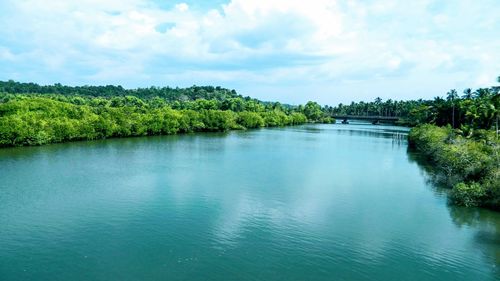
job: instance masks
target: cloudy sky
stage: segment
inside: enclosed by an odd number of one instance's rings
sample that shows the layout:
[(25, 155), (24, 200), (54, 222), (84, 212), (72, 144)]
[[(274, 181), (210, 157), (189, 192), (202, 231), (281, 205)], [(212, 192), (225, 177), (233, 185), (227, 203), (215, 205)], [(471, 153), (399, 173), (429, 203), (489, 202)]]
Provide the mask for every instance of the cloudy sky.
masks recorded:
[(323, 104), (372, 99), (376, 97), (399, 99), (426, 98), (442, 95), (451, 88), (461, 89), (493, 85), (500, 72), (500, 5), (498, 0), (372, 0), (205, 0), (195, 1), (143, 0), (0, 0), (0, 80), (32, 81), (44, 84), (60, 83), (74, 85), (122, 84), (126, 87), (163, 86), (218, 85), (236, 89), (239, 93), (267, 100), (277, 100), (289, 103), (302, 103), (308, 100), (316, 100)]

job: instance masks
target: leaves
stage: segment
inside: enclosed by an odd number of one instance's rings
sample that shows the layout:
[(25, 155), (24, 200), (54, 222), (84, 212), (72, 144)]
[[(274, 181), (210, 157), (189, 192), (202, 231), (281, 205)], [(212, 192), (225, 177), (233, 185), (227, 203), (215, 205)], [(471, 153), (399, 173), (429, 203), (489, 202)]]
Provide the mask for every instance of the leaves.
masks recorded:
[[(79, 140), (92, 140), (113, 137), (119, 137), (170, 134), (206, 131), (226, 131), (232, 129), (257, 128), (267, 126), (278, 126), (302, 124), (307, 121), (305, 115), (299, 112), (291, 111), (285, 112), (283, 107), (267, 108), (259, 102), (237, 98), (231, 98), (228, 103), (210, 100), (199, 99), (194, 101), (178, 102), (171, 106), (161, 98), (154, 98), (150, 100), (143, 100), (134, 96), (114, 97), (108, 99), (100, 97), (67, 97), (59, 95), (42, 96), (38, 95), (9, 95), (0, 106), (0, 146), (40, 145), (49, 143)], [(218, 109), (224, 104), (228, 106), (227, 110)], [(258, 111), (240, 111), (246, 108), (253, 109)]]
[(491, 207), (500, 208), (500, 192), (498, 187), (500, 172), (500, 158), (498, 157), (500, 146), (500, 142), (496, 139), (494, 131), (488, 130), (477, 130), (468, 138), (458, 135), (450, 126), (446, 127), (439, 127), (428, 124), (414, 127), (410, 132), (409, 137), (410, 145), (416, 148), (430, 160), (435, 168), (444, 175), (445, 180), (443, 183), (452, 188), (452, 199), (454, 203), (469, 206), (486, 205)]

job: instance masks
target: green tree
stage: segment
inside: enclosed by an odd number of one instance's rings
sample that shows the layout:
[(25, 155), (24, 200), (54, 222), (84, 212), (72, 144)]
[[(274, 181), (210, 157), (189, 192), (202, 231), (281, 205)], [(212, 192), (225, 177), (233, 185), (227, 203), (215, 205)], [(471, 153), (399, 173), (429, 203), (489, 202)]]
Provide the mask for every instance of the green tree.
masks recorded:
[(323, 115), (323, 113), (319, 104), (315, 102), (310, 101), (305, 104), (303, 111), (308, 120), (313, 121), (318, 121)]

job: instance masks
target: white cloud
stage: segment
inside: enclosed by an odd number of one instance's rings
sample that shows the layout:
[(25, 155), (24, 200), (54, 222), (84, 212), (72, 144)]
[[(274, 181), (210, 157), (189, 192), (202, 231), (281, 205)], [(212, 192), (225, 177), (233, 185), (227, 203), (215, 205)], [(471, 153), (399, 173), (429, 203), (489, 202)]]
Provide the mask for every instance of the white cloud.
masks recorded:
[(15, 57), (12, 53), (8, 48), (2, 47), (0, 45), (0, 60), (11, 61), (13, 61)]
[(189, 6), (185, 3), (180, 3), (176, 5), (175, 4), (175, 8), (179, 11), (181, 12), (185, 12), (189, 10)]
[[(201, 82), (223, 83), (248, 88), (253, 82), (284, 87), (295, 81), (308, 85), (324, 85), (356, 81), (369, 84), (382, 78), (420, 76), (430, 72), (435, 80), (426, 83), (441, 83), (438, 79), (451, 73), (470, 74), (471, 79), (457, 83), (469, 83), (479, 86), (487, 86), (489, 76), (496, 77), (500, 71), (500, 39), (494, 34), (499, 28), (499, 21), (491, 20), (500, 10), (493, 0), (481, 2), (465, 0), (444, 4), (440, 1), (403, 1), (383, 0), (370, 3), (358, 0), (335, 1), (331, 0), (277, 0), (257, 1), (233, 0), (224, 5), (208, 10), (191, 9), (187, 3), (179, 2), (167, 10), (148, 0), (108, 0), (54, 1), (28, 0), (24, 1), (6, 1), (0, 5), (0, 23), (6, 27), (0, 33), (0, 74), (6, 77), (9, 73), (5, 65), (14, 60), (34, 65), (29, 69), (54, 76), (46, 79), (52, 82), (59, 77), (58, 73), (73, 73), (68, 78), (71, 82), (122, 83), (134, 86), (139, 77), (144, 84), (191, 84)], [(23, 71), (10, 66), (11, 73)]]

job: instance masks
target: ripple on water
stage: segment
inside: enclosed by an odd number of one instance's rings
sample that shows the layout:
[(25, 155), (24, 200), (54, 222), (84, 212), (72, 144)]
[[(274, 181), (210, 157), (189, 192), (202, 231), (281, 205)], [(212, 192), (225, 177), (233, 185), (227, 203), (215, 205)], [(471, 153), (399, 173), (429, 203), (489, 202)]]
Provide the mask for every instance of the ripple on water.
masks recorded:
[(445, 194), (427, 184), (421, 167), (407, 154), (406, 143), (393, 141), (407, 133), (407, 129), (392, 126), (340, 125), (314, 125), (213, 134), (123, 139), (55, 145), (43, 147), (0, 150), (0, 274), (1, 280), (321, 280), (498, 280), (500, 215), (489, 211), (447, 207)]

